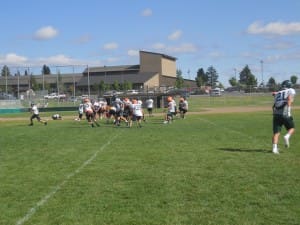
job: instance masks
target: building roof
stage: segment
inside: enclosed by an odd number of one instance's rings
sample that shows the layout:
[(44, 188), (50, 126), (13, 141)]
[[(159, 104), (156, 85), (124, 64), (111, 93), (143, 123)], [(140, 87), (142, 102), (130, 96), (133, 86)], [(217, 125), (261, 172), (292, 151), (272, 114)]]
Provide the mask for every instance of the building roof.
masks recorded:
[[(7, 84), (10, 85), (18, 85), (18, 81), (20, 85), (28, 84), (30, 79), (31, 79), (31, 76), (18, 76), (20, 77), (14, 76), (8, 76), (7, 79)], [(53, 74), (49, 75), (40, 75), (33, 75), (33, 77), (38, 83), (42, 83), (44, 78), (44, 81), (47, 83), (56, 83), (58, 78), (56, 74)], [(61, 74), (61, 79), (62, 79), (64, 83), (73, 83), (74, 81), (76, 82), (82, 77), (82, 73), (77, 73), (73, 74)], [(6, 78), (4, 77), (0, 77), (0, 85), (5, 85), (6, 83)]]
[(141, 51), (139, 52), (150, 54), (156, 55), (160, 55), (161, 57), (176, 61), (177, 59), (177, 58), (164, 54), (160, 53), (145, 51)]
[(109, 66), (95, 67), (91, 67), (87, 68), (82, 72), (87, 75), (88, 69), (90, 73), (107, 72), (111, 72), (128, 71), (139, 71), (140, 67), (140, 65), (120, 65), (118, 66)]
[[(119, 74), (113, 75), (107, 74), (107, 76), (89, 76), (90, 82), (90, 84), (97, 83), (99, 83), (102, 79), (105, 83), (109, 84), (113, 84), (115, 81), (119, 81), (117, 82), (122, 83), (126, 81), (136, 83), (144, 83), (146, 82), (154, 76), (158, 74), (153, 72), (149, 72), (147, 73), (142, 73), (134, 74), (136, 73), (130, 74)], [(77, 83), (78, 86), (87, 86), (88, 84), (88, 76), (83, 76)]]

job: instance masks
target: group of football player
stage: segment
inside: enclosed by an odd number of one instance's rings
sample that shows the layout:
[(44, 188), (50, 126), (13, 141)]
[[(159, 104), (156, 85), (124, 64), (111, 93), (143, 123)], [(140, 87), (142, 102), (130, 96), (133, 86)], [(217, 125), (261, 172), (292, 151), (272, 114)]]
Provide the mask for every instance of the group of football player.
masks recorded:
[(165, 119), (163, 123), (166, 124), (172, 123), (172, 122), (177, 114), (178, 113), (180, 114), (180, 118), (184, 119), (186, 114), (188, 110), (188, 102), (185, 97), (180, 97), (179, 102), (178, 108), (175, 100), (172, 96), (168, 96), (167, 99), (167, 103), (166, 110)]
[(142, 127), (141, 122), (145, 119), (143, 110), (142, 105), (142, 101), (135, 98), (130, 99), (126, 98), (122, 99), (117, 97), (112, 97), (110, 105), (106, 101), (100, 100), (101, 101), (90, 100), (89, 98), (85, 98), (79, 106), (78, 113), (78, 118), (75, 119), (81, 121), (84, 114), (86, 118), (91, 127), (99, 126), (98, 121), (105, 118), (107, 124), (111, 122), (116, 126), (120, 126), (123, 121), (127, 127), (132, 127), (134, 121), (138, 128)]
[[(146, 122), (143, 107), (143, 103), (140, 99), (136, 98), (130, 99), (126, 97), (122, 99), (118, 97), (112, 96), (110, 104), (103, 100), (97, 101), (86, 98), (83, 101), (79, 106), (78, 113), (78, 118), (75, 120), (81, 121), (84, 114), (88, 122), (92, 127), (99, 126), (98, 120), (106, 119), (106, 124), (112, 123), (116, 126), (120, 126), (122, 122), (129, 128), (135, 123), (138, 128), (142, 127), (142, 121)], [(188, 103), (185, 97), (180, 97), (178, 107), (177, 106), (175, 99), (168, 95), (164, 119), (164, 124), (172, 122), (177, 114), (179, 112), (180, 118), (184, 119), (186, 114), (188, 110)], [(153, 116), (153, 101), (150, 97), (145, 103), (149, 116)]]

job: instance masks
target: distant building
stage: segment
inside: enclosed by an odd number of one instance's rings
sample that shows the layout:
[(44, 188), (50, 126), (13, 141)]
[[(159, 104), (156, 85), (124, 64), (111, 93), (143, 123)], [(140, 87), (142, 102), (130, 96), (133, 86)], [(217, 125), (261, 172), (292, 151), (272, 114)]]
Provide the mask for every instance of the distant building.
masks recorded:
[[(87, 93), (88, 87), (103, 82), (107, 85), (113, 85), (116, 81), (120, 84), (127, 82), (131, 83), (133, 89), (142, 90), (146, 89), (149, 90), (162, 91), (168, 88), (175, 86), (176, 76), (176, 58), (164, 54), (144, 51), (140, 51), (140, 65), (134, 65), (107, 66), (97, 67), (88, 67), (81, 73), (77, 73), (59, 74), (59, 81), (60, 85), (63, 85), (65, 92), (72, 92), (71, 90), (74, 85), (76, 86), (76, 92)], [(31, 86), (30, 76), (13, 76), (3, 77), (0, 77), (0, 87), (8, 86), (11, 91), (17, 96), (17, 92), (22, 92), (28, 90)], [(49, 89), (57, 90), (58, 75), (54, 74), (48, 75), (34, 75), (35, 82), (41, 86), (46, 84), (51, 88)], [(196, 82), (191, 80), (184, 80), (184, 87), (196, 87)]]

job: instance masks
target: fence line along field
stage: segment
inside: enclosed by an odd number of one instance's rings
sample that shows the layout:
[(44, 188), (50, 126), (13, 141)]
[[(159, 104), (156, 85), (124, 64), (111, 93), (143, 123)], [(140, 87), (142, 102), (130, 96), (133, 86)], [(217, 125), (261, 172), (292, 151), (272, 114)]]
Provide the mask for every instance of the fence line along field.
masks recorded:
[[(228, 224), (300, 224), (300, 166), (299, 162), (300, 152), (299, 136), (297, 132), (291, 139), (290, 148), (286, 150), (281, 136), (279, 146), (281, 155), (272, 154), (272, 121), (271, 107), (272, 101), (271, 97), (267, 98), (246, 99), (238, 104), (224, 98), (205, 99), (193, 97), (189, 99), (191, 110), (184, 119), (176, 118), (172, 124), (164, 124), (161, 112), (147, 119), (141, 128), (133, 127), (128, 129), (123, 123), (119, 128), (100, 120), (100, 127), (92, 128), (84, 120), (79, 122), (69, 118), (57, 121), (49, 121), (47, 126), (36, 123), (32, 127), (28, 127), (29, 114), (23, 113), (12, 117), (19, 118), (23, 116), (23, 120), (1, 120), (0, 125), (0, 181), (0, 224), (78, 224), (82, 225), (99, 224)], [(236, 112), (220, 112), (225, 106), (254, 108), (264, 107), (266, 110)], [(293, 112), (297, 129), (300, 124), (300, 111), (296, 106)], [(218, 113), (198, 113), (209, 109), (219, 109)], [(47, 117), (46, 113), (40, 115)]]

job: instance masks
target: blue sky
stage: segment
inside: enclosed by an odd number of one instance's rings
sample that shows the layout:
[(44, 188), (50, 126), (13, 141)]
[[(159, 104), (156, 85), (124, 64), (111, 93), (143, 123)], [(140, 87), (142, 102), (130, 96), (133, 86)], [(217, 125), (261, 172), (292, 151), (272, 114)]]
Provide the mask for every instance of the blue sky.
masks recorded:
[(218, 0), (112, 0), (108, 1), (96, 0), (75, 1), (63, 0), (31, 0), (23, 1), (11, 0), (1, 2), (0, 67), (7, 65), (13, 67), (38, 67), (44, 65), (87, 65), (91, 66), (139, 64), (139, 50), (156, 52), (166, 54), (177, 58), (177, 68), (181, 70), (185, 78), (194, 79), (198, 69), (202, 68), (206, 71), (209, 66), (213, 66), (218, 72), (220, 81), (227, 87), (229, 79), (238, 74), (247, 64), (260, 83), (264, 78), (265, 84), (271, 76), (278, 82), (288, 79), (293, 75), (300, 76), (300, 0), (279, 0), (275, 1), (265, 0), (228, 0), (224, 1)]

